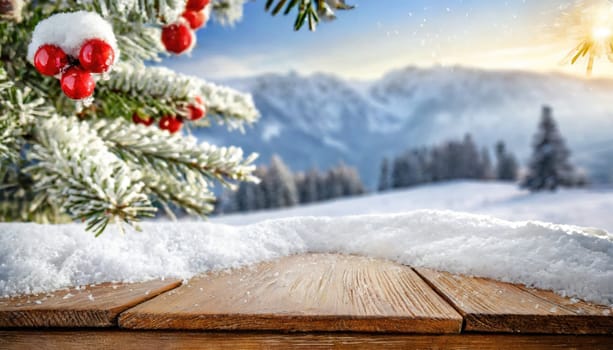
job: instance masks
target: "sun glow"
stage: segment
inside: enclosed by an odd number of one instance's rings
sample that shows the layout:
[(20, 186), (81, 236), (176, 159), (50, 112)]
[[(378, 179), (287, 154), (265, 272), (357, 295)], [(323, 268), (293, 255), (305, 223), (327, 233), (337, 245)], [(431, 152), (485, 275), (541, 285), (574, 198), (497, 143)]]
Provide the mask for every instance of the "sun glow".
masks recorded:
[(610, 28), (606, 27), (595, 27), (592, 33), (592, 37), (596, 40), (605, 40), (609, 39), (612, 35), (612, 31)]
[(579, 43), (570, 52), (564, 62), (574, 64), (581, 59), (587, 59), (587, 74), (591, 74), (596, 59), (606, 57), (613, 62), (613, 4), (609, 1), (601, 1), (588, 5), (583, 1), (578, 1), (573, 7), (564, 12), (557, 27), (563, 31), (559, 34), (564, 36), (565, 38), (574, 40)]

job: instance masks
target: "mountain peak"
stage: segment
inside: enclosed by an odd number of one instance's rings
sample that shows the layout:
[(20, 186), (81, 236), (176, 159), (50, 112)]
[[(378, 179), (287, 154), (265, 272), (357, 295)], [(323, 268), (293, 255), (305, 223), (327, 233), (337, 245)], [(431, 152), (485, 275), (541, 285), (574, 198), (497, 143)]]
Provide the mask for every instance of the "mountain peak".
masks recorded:
[[(226, 144), (237, 144), (263, 155), (260, 161), (267, 162), (270, 154), (279, 153), (294, 170), (302, 170), (314, 166), (325, 168), (342, 161), (358, 167), (367, 183), (373, 185), (376, 178), (379, 162), (384, 155), (394, 155), (407, 148), (434, 144), (450, 139), (458, 139), (471, 132), (477, 144), (490, 147), (498, 140), (504, 140), (510, 148), (523, 159), (527, 157), (542, 105), (546, 104), (552, 106), (562, 133), (567, 139), (581, 165), (594, 175), (602, 177), (613, 173), (611, 148), (602, 145), (612, 145), (613, 113), (610, 100), (613, 95), (613, 80), (588, 80), (556, 74), (545, 74), (515, 71), (497, 71), (460, 67), (441, 67), (423, 68), (409, 66), (388, 73), (380, 79), (369, 82), (353, 82), (330, 74), (320, 73), (305, 76), (295, 72), (287, 74), (269, 74), (229, 82), (234, 86), (252, 93), (263, 118), (246, 135), (236, 136), (224, 133), (217, 129), (202, 133), (215, 133), (215, 138)], [(603, 165), (602, 156), (609, 160)]]

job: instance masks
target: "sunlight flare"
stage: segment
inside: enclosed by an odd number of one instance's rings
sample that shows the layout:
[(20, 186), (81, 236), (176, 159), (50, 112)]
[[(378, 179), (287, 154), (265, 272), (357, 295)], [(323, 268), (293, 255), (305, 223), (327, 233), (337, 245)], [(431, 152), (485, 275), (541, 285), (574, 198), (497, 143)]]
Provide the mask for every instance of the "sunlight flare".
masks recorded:
[(560, 23), (557, 27), (563, 29), (565, 33), (559, 33), (566, 37), (579, 42), (569, 53), (564, 61), (573, 64), (577, 63), (580, 59), (587, 59), (587, 75), (591, 74), (596, 60), (605, 57), (613, 62), (613, 3), (610, 1), (599, 1), (588, 5), (583, 1), (578, 1), (574, 6), (562, 14)]

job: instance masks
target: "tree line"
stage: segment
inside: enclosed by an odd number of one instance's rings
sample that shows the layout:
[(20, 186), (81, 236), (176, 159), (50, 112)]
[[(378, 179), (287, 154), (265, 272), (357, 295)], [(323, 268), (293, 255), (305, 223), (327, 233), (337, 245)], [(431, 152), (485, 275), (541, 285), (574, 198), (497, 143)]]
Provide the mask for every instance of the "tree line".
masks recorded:
[(217, 207), (219, 212), (227, 213), (236, 212), (245, 212), (266, 209), (273, 209), (291, 207), (300, 204), (305, 204), (337, 198), (359, 195), (366, 192), (365, 188), (356, 169), (345, 164), (341, 164), (326, 171), (320, 171), (316, 169), (312, 169), (306, 172), (293, 173), (278, 155), (274, 155), (268, 166), (259, 166), (254, 173), (261, 180), (259, 184), (249, 183), (241, 183), (237, 191), (225, 193)]
[(517, 180), (518, 172), (518, 163), (515, 156), (507, 150), (504, 141), (498, 142), (495, 147), (496, 162), (492, 162), (490, 152), (487, 148), (478, 148), (470, 134), (466, 134), (463, 140), (451, 140), (439, 145), (410, 149), (390, 160), (385, 157), (381, 163), (378, 190), (383, 191), (394, 189), (410, 187), (423, 184), (460, 179), (493, 180), (512, 181)]
[[(458, 179), (492, 180), (518, 182), (521, 187), (533, 191), (554, 190), (560, 187), (575, 187), (587, 184), (586, 176), (570, 163), (570, 151), (555, 122), (552, 109), (546, 106), (542, 110), (541, 119), (532, 143), (533, 153), (522, 175), (520, 172), (520, 166), (516, 156), (508, 150), (504, 141), (498, 141), (492, 150), (477, 145), (469, 132), (460, 140), (451, 140), (438, 145), (410, 149), (391, 159), (384, 158), (380, 167), (378, 190), (383, 191)], [(278, 155), (274, 155), (267, 166), (259, 166), (254, 174), (262, 180), (259, 184), (249, 183), (242, 183), (236, 192), (225, 192), (217, 207), (217, 213), (245, 212), (266, 209), (274, 209), (363, 194), (366, 190), (355, 168), (342, 164), (323, 172), (315, 169), (304, 172), (293, 173)]]
[(519, 185), (534, 192), (544, 190), (555, 190), (559, 187), (575, 187), (587, 185), (587, 177), (570, 163), (570, 153), (553, 117), (553, 110), (545, 105), (542, 110), (541, 119), (532, 145), (533, 151), (524, 175), (519, 179), (519, 166), (516, 156), (508, 151), (503, 141), (499, 141), (494, 147), (495, 164), (491, 161), (490, 152), (486, 147), (479, 150), (470, 134), (466, 134), (462, 141), (452, 140), (436, 146), (411, 149), (390, 160), (385, 157), (381, 163), (378, 190), (382, 191), (456, 179), (496, 180), (503, 181), (519, 181)]

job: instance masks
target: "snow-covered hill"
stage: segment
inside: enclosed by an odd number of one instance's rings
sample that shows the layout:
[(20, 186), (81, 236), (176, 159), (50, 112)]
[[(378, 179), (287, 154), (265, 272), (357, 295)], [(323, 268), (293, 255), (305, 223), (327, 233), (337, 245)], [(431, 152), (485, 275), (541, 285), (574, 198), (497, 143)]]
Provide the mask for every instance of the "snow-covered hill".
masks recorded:
[(491, 146), (499, 139), (504, 140), (524, 160), (530, 152), (530, 141), (535, 132), (543, 103), (552, 106), (563, 135), (567, 137), (576, 161), (598, 179), (609, 179), (613, 171), (613, 81), (581, 79), (558, 75), (544, 75), (535, 73), (486, 71), (462, 68), (443, 67), (424, 69), (411, 67), (391, 72), (379, 80), (371, 82), (355, 82), (324, 74), (304, 76), (293, 73), (285, 75), (271, 74), (228, 82), (238, 88), (251, 92), (263, 118), (246, 135), (225, 132), (222, 128), (198, 131), (199, 136), (215, 143), (240, 145), (247, 150), (262, 154), (260, 162), (267, 162), (273, 153), (279, 153), (295, 171), (313, 167), (326, 168), (342, 160), (358, 167), (367, 184), (372, 186), (376, 180), (379, 162), (384, 155), (394, 155), (408, 147), (428, 145), (452, 138), (461, 138), (465, 132), (471, 132), (479, 144)]
[(459, 181), (418, 187), (411, 189), (339, 200), (275, 211), (265, 211), (246, 214), (237, 214), (213, 218), (212, 222), (238, 225), (259, 222), (265, 220), (301, 216), (330, 216), (334, 217), (350, 215), (398, 213), (422, 209), (449, 210), (489, 215), (508, 220), (534, 220), (546, 222), (601, 228), (613, 233), (613, 189), (580, 189), (564, 190), (553, 193), (531, 193), (520, 189), (514, 184), (495, 182)]

